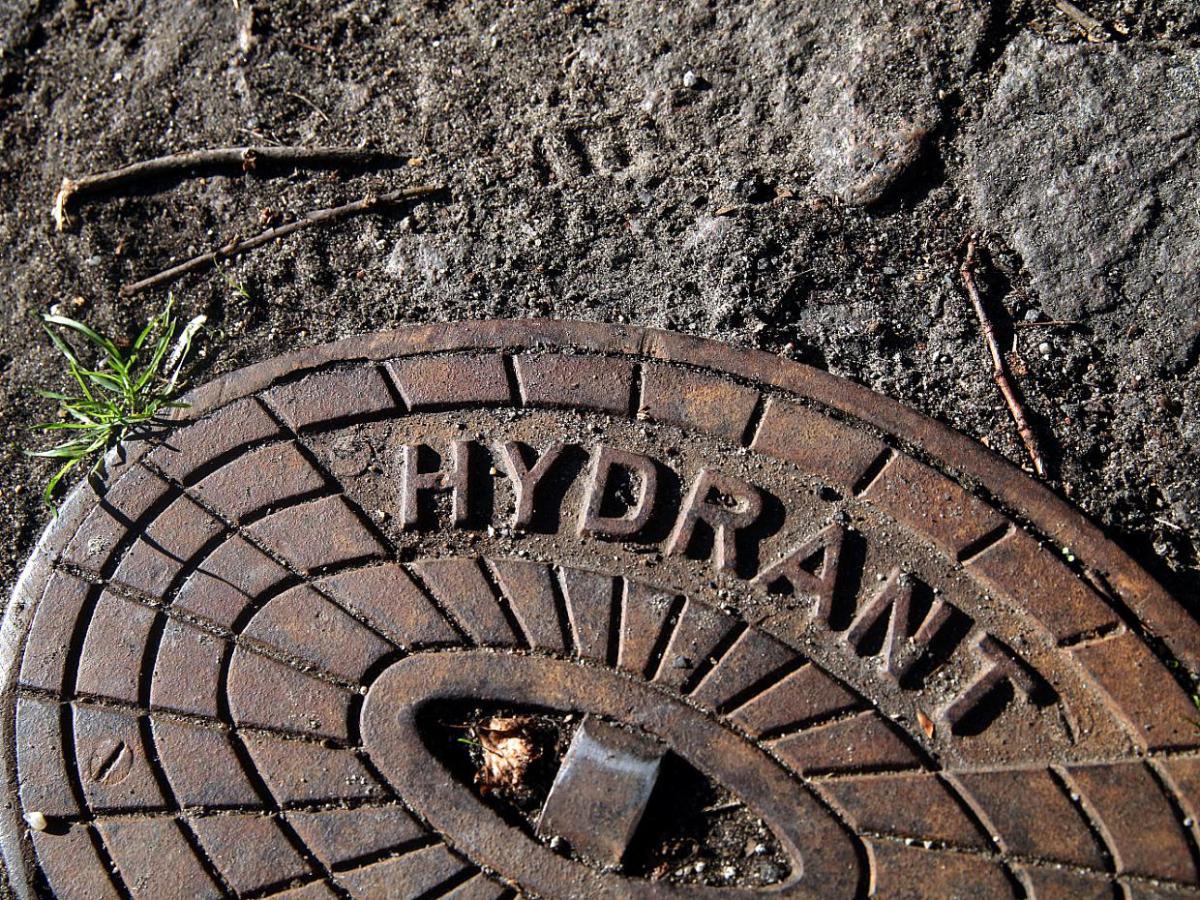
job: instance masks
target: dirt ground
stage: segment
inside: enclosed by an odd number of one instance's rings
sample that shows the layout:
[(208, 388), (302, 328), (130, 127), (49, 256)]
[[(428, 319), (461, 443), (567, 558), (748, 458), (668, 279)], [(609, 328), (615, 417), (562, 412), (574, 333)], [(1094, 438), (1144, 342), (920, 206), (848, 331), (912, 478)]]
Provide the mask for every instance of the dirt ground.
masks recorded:
[[(38, 497), (51, 465), (22, 455), (36, 441), (26, 426), (54, 414), (34, 389), (62, 387), (65, 372), (34, 318), (54, 305), (108, 332), (133, 333), (166, 299), (165, 289), (124, 300), (118, 286), (234, 237), (258, 232), (268, 209), (284, 218), (414, 183), (445, 182), (449, 196), (404, 214), (376, 213), (284, 239), (173, 286), (184, 315), (207, 314), (211, 324), (191, 377), (195, 382), (297, 347), (411, 322), (535, 314), (667, 327), (788, 355), (860, 382), (964, 431), (1026, 468), (1029, 461), (991, 377), (987, 353), (957, 273), (965, 236), (979, 229), (984, 296), (1048, 459), (1050, 484), (1101, 523), (1186, 601), (1200, 600), (1200, 292), (1200, 9), (1190, 0), (864, 2), (812, 0), (773, 3), (433, 2), (428, 3), (74, 0), (0, 5), (0, 416), (2, 427), (0, 586), (6, 596), (49, 515)], [(364, 146), (411, 155), (421, 163), (390, 170), (192, 177), (86, 203), (77, 232), (56, 234), (49, 212), (59, 180), (185, 149), (246, 145)]]

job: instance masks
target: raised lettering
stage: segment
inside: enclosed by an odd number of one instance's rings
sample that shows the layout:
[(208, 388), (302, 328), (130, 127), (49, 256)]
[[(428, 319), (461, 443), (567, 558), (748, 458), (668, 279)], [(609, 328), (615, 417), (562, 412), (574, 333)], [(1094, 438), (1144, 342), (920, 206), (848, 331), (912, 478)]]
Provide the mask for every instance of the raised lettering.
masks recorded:
[[(592, 471), (578, 526), (580, 534), (606, 538), (627, 538), (637, 533), (651, 519), (658, 490), (658, 474), (656, 461), (642, 454), (612, 448), (600, 445), (595, 454)], [(603, 510), (614, 474), (618, 470), (624, 470), (628, 475), (636, 476), (639, 486), (637, 496), (620, 515), (604, 515)]]
[(913, 597), (916, 578), (897, 569), (893, 570), (872, 598), (859, 611), (846, 633), (845, 640), (861, 656), (865, 655), (869, 637), (878, 630), (885, 619), (887, 624), (881, 647), (883, 672), (898, 682), (910, 669), (954, 613), (954, 608), (939, 598), (935, 598), (920, 623), (913, 629)]
[(989, 707), (988, 701), (1003, 684), (1009, 684), (1026, 699), (1038, 701), (1050, 691), (1032, 671), (1007, 647), (989, 634), (981, 633), (972, 640), (972, 648), (984, 663), (982, 667), (956, 698), (943, 707), (939, 715), (954, 734), (977, 733), (987, 727), (1002, 710)]
[(427, 492), (435, 493), (449, 491), (452, 496), (452, 518), (455, 526), (463, 527), (468, 524), (470, 512), (470, 460), (474, 445), (472, 441), (454, 440), (450, 452), (451, 462), (448, 471), (445, 465), (430, 471), (420, 471), (420, 451), (425, 445), (403, 445), (402, 452), (401, 522), (403, 528), (414, 528), (419, 522), (419, 494)]
[(789, 591), (796, 595), (811, 597), (816, 600), (815, 616), (818, 621), (827, 623), (831, 616), (838, 579), (842, 548), (845, 540), (845, 528), (832, 523), (817, 534), (800, 544), (785, 556), (755, 577), (754, 582), (776, 592)]
[(763, 500), (759, 489), (739, 479), (704, 468), (699, 473), (687, 496), (667, 544), (667, 553), (671, 555), (687, 554), (695, 536), (697, 524), (703, 523), (712, 530), (715, 553), (714, 566), (719, 571), (737, 575), (738, 560), (737, 533), (746, 529), (757, 520), (763, 510)]
[(514, 528), (526, 528), (531, 525), (533, 518), (533, 505), (538, 485), (562, 454), (567, 445), (561, 442), (551, 444), (531, 468), (525, 461), (525, 450), (530, 448), (520, 442), (510, 441), (502, 444), (503, 458), (513, 487), (515, 503), (515, 511), (512, 524)]

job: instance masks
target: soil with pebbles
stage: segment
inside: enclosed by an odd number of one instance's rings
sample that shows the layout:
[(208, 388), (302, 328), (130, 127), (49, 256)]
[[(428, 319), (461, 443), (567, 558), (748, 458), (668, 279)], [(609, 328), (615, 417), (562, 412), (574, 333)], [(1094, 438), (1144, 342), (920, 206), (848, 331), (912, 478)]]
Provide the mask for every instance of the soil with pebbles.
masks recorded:
[[(477, 317), (559, 316), (660, 326), (777, 352), (854, 379), (970, 434), (1021, 466), (1029, 463), (990, 374), (988, 357), (957, 275), (965, 235), (980, 229), (985, 295), (1049, 461), (1051, 486), (1087, 511), (1186, 600), (1196, 603), (1200, 578), (1200, 368), (1198, 357), (1200, 8), (1189, 0), (1078, 0), (1070, 14), (1048, 3), (953, 0), (887, 4), (816, 0), (785, 4), (548, 2), (299, 3), (82, 0), (0, 3), (0, 414), (4, 432), (0, 577), (6, 596), (49, 515), (38, 498), (51, 465), (24, 457), (30, 423), (55, 414), (34, 389), (63, 387), (65, 372), (34, 318), (55, 305), (107, 332), (132, 334), (165, 300), (165, 290), (123, 300), (118, 286), (281, 217), (418, 182), (445, 181), (450, 197), (403, 214), (377, 213), (291, 237), (174, 286), (183, 314), (207, 313), (211, 326), (191, 377), (199, 381), (293, 348), (405, 323)], [(397, 170), (184, 179), (85, 204), (78, 232), (55, 234), (49, 208), (59, 180), (179, 150), (244, 144), (361, 145), (411, 154), (422, 163)]]

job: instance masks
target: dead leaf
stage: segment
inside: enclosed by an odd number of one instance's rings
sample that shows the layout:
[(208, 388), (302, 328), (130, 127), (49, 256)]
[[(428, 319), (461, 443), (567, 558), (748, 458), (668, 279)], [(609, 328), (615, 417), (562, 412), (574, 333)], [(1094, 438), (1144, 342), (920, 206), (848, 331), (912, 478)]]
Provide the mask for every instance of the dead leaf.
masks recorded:
[(917, 710), (917, 719), (920, 726), (928, 739), (932, 740), (935, 732), (935, 725), (933, 721), (927, 714), (920, 710)]
[(713, 215), (716, 217), (720, 217), (728, 215), (738, 210), (740, 208), (735, 205), (723, 205), (716, 209)]
[(505, 717), (495, 716), (481, 721), (475, 727), (475, 736), (481, 746), (483, 758), (475, 779), (482, 793), (486, 794), (493, 791), (518, 790), (522, 787), (526, 771), (540, 754), (533, 740), (528, 717)]
[(789, 199), (794, 197), (795, 195), (793, 190), (789, 188), (781, 186), (775, 186), (775, 197), (778, 199)]

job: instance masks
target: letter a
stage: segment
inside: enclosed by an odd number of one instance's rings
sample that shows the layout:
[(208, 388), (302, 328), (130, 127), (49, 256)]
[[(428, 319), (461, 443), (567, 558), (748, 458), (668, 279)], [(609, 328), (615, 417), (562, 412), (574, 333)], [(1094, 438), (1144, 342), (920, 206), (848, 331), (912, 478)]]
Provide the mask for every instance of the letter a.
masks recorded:
[(783, 585), (794, 594), (813, 597), (817, 600), (815, 615), (820, 622), (828, 622), (831, 615), (838, 576), (841, 552), (846, 530), (837, 524), (831, 524), (755, 577), (754, 582), (771, 590)]

